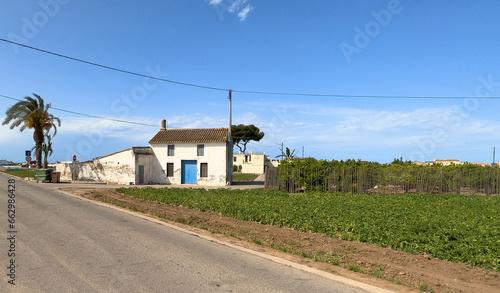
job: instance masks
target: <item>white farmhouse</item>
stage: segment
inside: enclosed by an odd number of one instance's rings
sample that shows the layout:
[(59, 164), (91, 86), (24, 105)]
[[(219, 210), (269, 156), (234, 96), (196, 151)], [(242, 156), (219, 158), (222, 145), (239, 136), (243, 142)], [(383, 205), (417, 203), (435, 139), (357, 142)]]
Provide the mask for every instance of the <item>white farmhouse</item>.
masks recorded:
[(162, 121), (162, 128), (149, 142), (156, 158), (153, 167), (153, 176), (152, 181), (162, 184), (193, 184), (223, 186), (232, 182), (232, 142), (229, 136), (229, 128), (193, 129), (166, 129)]

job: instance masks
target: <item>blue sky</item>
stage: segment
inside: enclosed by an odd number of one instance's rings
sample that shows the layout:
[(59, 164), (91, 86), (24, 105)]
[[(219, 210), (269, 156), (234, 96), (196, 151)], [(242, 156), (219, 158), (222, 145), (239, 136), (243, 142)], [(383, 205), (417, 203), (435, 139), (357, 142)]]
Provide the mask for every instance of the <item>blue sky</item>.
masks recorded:
[[(356, 159), (385, 162), (401, 157), (406, 160), (459, 159), (463, 161), (491, 162), (493, 150), (500, 138), (500, 118), (497, 114), (500, 94), (500, 40), (498, 36), (500, 2), (494, 0), (420, 1), (403, 0), (365, 1), (272, 1), (252, 0), (102, 1), (46, 0), (23, 2), (9, 0), (0, 2), (0, 37), (45, 50), (116, 68), (175, 81), (233, 90), (233, 124), (254, 124), (267, 134), (261, 142), (249, 144), (248, 150), (276, 157), (281, 143), (318, 159)], [(54, 153), (49, 161), (69, 160), (75, 153), (79, 160), (87, 160), (133, 146), (145, 146), (159, 128), (161, 119), (167, 119), (169, 128), (228, 127), (228, 92), (184, 86), (103, 69), (6, 43), (0, 41), (0, 95), (21, 99), (36, 92), (55, 108), (150, 125), (146, 126), (104, 120), (53, 110), (63, 122), (54, 141)], [(31, 131), (20, 132), (0, 125), (0, 158), (16, 161), (24, 161), (24, 151), (34, 145)], [(331, 94), (340, 96), (309, 96), (250, 94), (237, 91)], [(5, 119), (4, 111), (15, 102), (0, 96), (0, 121)], [(457, 99), (436, 99), (428, 97), (461, 97)]]

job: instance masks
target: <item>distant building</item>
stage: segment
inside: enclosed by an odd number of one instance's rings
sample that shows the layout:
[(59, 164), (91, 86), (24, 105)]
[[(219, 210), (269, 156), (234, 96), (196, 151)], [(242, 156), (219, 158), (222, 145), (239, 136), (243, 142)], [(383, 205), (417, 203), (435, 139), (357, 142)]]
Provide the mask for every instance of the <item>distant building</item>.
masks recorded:
[(277, 167), (279, 164), (279, 160), (271, 160), (267, 155), (263, 154), (254, 154), (252, 151), (248, 154), (233, 154), (233, 166), (237, 166), (237, 172), (245, 173), (262, 174), (266, 173), (266, 166), (272, 166)]
[(441, 165), (445, 166), (452, 165), (461, 165), (463, 164), (460, 160), (456, 159), (436, 159), (432, 161), (419, 162), (421, 161), (414, 161), (413, 164), (418, 165)]
[(462, 165), (462, 162), (460, 160), (456, 159), (436, 159), (432, 162), (434, 162), (434, 164), (440, 164), (444, 166), (453, 165)]
[(460, 165), (467, 164), (479, 166), (495, 166), (499, 164), (500, 164), (500, 162), (497, 162), (496, 165), (489, 162), (485, 163), (481, 162), (461, 162), (460, 160), (456, 159), (434, 159), (436, 160), (423, 162), (415, 161), (414, 160), (413, 164), (418, 165), (441, 165), (445, 166), (454, 165)]

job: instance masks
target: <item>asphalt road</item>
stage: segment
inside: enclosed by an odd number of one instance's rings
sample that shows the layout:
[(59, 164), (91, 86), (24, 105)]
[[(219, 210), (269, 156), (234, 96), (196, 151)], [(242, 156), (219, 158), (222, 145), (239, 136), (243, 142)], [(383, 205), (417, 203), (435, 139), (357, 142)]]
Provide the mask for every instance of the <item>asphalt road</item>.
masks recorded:
[[(292, 292), (363, 292), (367, 291), (280, 263), (225, 245), (218, 243), (114, 209), (83, 200), (48, 188), (43, 183), (33, 183), (15, 179), (15, 222), (11, 228), (8, 221), (14, 209), (8, 212), (9, 188), (9, 177), (0, 173), (0, 257), (1, 278), (0, 292)], [(8, 283), (14, 279), (15, 285)]]

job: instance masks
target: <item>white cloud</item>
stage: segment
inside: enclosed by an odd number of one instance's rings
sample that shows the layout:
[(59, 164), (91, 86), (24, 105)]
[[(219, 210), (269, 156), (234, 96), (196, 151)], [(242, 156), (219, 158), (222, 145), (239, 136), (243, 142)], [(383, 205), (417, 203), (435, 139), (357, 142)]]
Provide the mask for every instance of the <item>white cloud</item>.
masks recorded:
[[(35, 144), (33, 138), (33, 130), (27, 129), (22, 132), (19, 131), (19, 127), (12, 129), (10, 129), (9, 125), (0, 125), (0, 159), (5, 159), (10, 160), (18, 162), (24, 161), (25, 155), (25, 150), (31, 150)], [(0, 117), (0, 121), (4, 122), (4, 117)]]
[(5, 126), (0, 126), (0, 158), (1, 156), (1, 150), (11, 147), (17, 147), (22, 146), (30, 148), (35, 144), (33, 138), (33, 130), (27, 129), (22, 132), (19, 131), (19, 128), (10, 129), (8, 125), (3, 125)]
[(231, 13), (233, 13), (239, 10), (242, 5), (246, 3), (246, 0), (234, 0), (229, 7), (228, 10)]
[(81, 144), (92, 145), (93, 149), (98, 150), (100, 146), (112, 140), (117, 139), (124, 143), (128, 142), (130, 146), (143, 145), (147, 145), (152, 136), (157, 132), (160, 127), (160, 123), (149, 119), (139, 118), (128, 118), (127, 121), (147, 124), (158, 125), (158, 127), (150, 127), (143, 125), (138, 125), (114, 121), (83, 117), (79, 118), (69, 117), (65, 118), (61, 117), (62, 124), (55, 139), (66, 145), (76, 145)]
[[(107, 134), (112, 134), (113, 132), (122, 131), (142, 129), (149, 127), (146, 125), (158, 125), (158, 129), (160, 127), (160, 123), (156, 121), (152, 121), (150, 118), (134, 117), (129, 117), (125, 120), (133, 123), (125, 123), (117, 121), (83, 117), (82, 118), (66, 117), (61, 118), (62, 124), (58, 129), (67, 133), (75, 132), (76, 133), (82, 133), (94, 131), (100, 131)], [(112, 119), (118, 119), (113, 117), (106, 117)], [(139, 124), (147, 124), (145, 125), (137, 125)], [(131, 124), (136, 123), (138, 124)]]
[(250, 112), (245, 112), (244, 114), (238, 117), (235, 117), (233, 120), (233, 124), (244, 124), (248, 125), (249, 124), (253, 124), (255, 125), (260, 123), (261, 121), (258, 116), (254, 113)]
[[(400, 155), (407, 157), (415, 151), (421, 151), (422, 145), (426, 154), (431, 160), (449, 152), (452, 157), (458, 149), (467, 155), (473, 156), (477, 154), (465, 152), (470, 149), (482, 148), (486, 145), (493, 147), (500, 137), (500, 128), (495, 121), (485, 120), (480, 116), (472, 113), (464, 114), (457, 105), (438, 107), (430, 107), (413, 109), (404, 111), (398, 111), (325, 106), (320, 104), (298, 103), (267, 101), (251, 101), (242, 103), (242, 108), (254, 109), (256, 114), (252, 121), (267, 134), (261, 142), (253, 144), (255, 148), (275, 152), (274, 144), (282, 142), (292, 148), (309, 147), (309, 155), (313, 155), (313, 148), (319, 157), (343, 154), (347, 156), (380, 160), (382, 155), (389, 160)], [(436, 134), (442, 133), (442, 139), (434, 142)], [(468, 160), (466, 156), (458, 159)]]
[(238, 16), (239, 18), (240, 16), (240, 21), (244, 21), (246, 18), (248, 14), (248, 13), (254, 9), (252, 6), (248, 5), (237, 14)]
[[(390, 159), (420, 150), (421, 143), (431, 141), (435, 131), (440, 130), (444, 135), (445, 139), (434, 146), (430, 154), (424, 153), (431, 159), (441, 153), (488, 147), (493, 147), (500, 137), (500, 127), (495, 121), (485, 120), (479, 115), (463, 115), (456, 106), (419, 108), (403, 111), (398, 111), (325, 106), (321, 104), (255, 101), (240, 102), (234, 111), (233, 124), (254, 124), (266, 134), (260, 142), (252, 142), (249, 149), (258, 152), (266, 152), (274, 156), (278, 150), (277, 144), (283, 143), (291, 148), (301, 149), (305, 145), (308, 155), (328, 157), (341, 154), (351, 157), (380, 160), (379, 154), (383, 154)], [(69, 153), (68, 148), (82, 153), (78, 156), (90, 158), (129, 147), (147, 145), (149, 141), (160, 128), (159, 120), (141, 117), (128, 117), (129, 121), (158, 125), (157, 127), (150, 127), (84, 117), (61, 117), (62, 123), (56, 138), (59, 154)], [(168, 117), (168, 128), (210, 128), (227, 127), (228, 123), (227, 115), (218, 116), (208, 113), (195, 113)], [(33, 144), (31, 131), (20, 132), (16, 129), (12, 130), (3, 125), (0, 129), (0, 150), (10, 150), (17, 158), (25, 149), (29, 149)], [(85, 155), (85, 145), (91, 145), (92, 154)], [(0, 152), (0, 157), (12, 158)]]
[(226, 12), (234, 14), (235, 12), (240, 19), (240, 21), (244, 21), (247, 17), (250, 12), (255, 8), (249, 4), (247, 4), (248, 0), (210, 0), (209, 4), (214, 7), (221, 18), (221, 20), (224, 19), (222, 15)]

